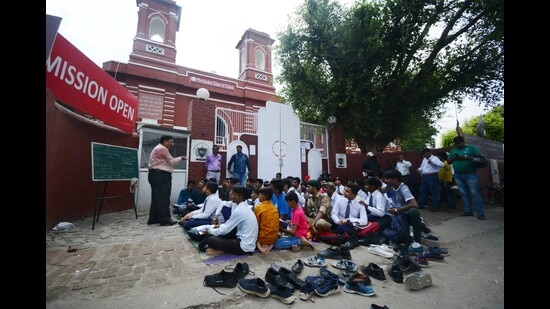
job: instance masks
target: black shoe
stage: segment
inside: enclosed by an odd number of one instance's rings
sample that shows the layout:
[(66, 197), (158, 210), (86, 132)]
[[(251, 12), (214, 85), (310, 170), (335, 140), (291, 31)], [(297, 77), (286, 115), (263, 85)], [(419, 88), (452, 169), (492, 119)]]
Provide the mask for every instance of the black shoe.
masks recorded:
[(177, 221), (173, 220), (170, 221), (166, 223), (160, 223), (160, 226), (171, 226), (177, 224)]
[(280, 267), (279, 274), (291, 284), (296, 289), (302, 289), (302, 287), (307, 283), (301, 279), (297, 277), (297, 275), (290, 270), (284, 267)]
[(360, 270), (365, 274), (369, 275), (369, 276), (382, 281), (386, 280), (386, 277), (382, 268), (381, 268), (376, 264), (371, 262), (367, 265), (369, 266), (363, 266), (365, 265), (360, 266)]
[(277, 271), (274, 268), (270, 267), (268, 267), (265, 276), (265, 281), (277, 287), (280, 286), (284, 286), (289, 287), (294, 290), (294, 286), (290, 283)]
[(302, 260), (300, 259), (298, 259), (294, 264), (291, 269), (294, 273), (299, 274), (303, 271), (304, 265)]
[(357, 233), (352, 233), (348, 239), (341, 247), (342, 248), (349, 250), (351, 250), (359, 246), (359, 239), (357, 235)]
[(388, 271), (388, 273), (393, 280), (397, 283), (403, 283), (403, 273), (399, 268), (399, 266), (395, 265), (393, 265)]
[(393, 261), (393, 265), (397, 265), (404, 275), (405, 274), (409, 274), (418, 271), (422, 270), (422, 268), (415, 262), (408, 257), (406, 256), (398, 256), (394, 262)]
[(242, 263), (238, 262), (234, 268), (231, 268), (231, 266), (226, 266), (225, 269), (228, 270), (233, 270), (233, 271), (238, 278), (238, 279), (242, 279), (243, 278), (250, 273), (252, 275), (254, 275), (254, 273), (249, 271), (249, 265), (246, 263)]
[(473, 213), (467, 213), (465, 212), (461, 214), (458, 216), (460, 217), (473, 216)]
[[(343, 253), (341, 248), (336, 246), (331, 246), (330, 248), (318, 252), (317, 255), (324, 258), (336, 259), (340, 260), (341, 259), (350, 259), (351, 261), (351, 257), (345, 257), (344, 258)], [(347, 251), (348, 255), (350, 255), (348, 249)]]
[(232, 288), (236, 286), (238, 282), (238, 279), (234, 272), (227, 272), (223, 269), (222, 271), (216, 274), (210, 275), (206, 275), (203, 282), (203, 285), (209, 287), (223, 287)]

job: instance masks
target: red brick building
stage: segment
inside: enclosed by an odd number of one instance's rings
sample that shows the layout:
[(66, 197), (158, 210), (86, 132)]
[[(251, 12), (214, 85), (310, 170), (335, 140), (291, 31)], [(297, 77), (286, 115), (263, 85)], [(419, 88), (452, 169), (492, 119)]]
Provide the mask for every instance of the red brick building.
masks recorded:
[[(101, 194), (100, 184), (90, 180), (90, 142), (96, 142), (136, 148), (139, 156), (139, 182), (135, 201), (138, 208), (149, 208), (150, 190), (147, 180), (147, 165), (149, 152), (158, 142), (160, 135), (171, 134), (177, 139), (173, 155), (187, 155), (190, 160), (175, 167), (173, 178), (172, 197), (174, 203), (180, 190), (185, 187), (188, 179), (199, 180), (205, 176), (204, 162), (200, 160), (196, 151), (199, 147), (208, 148), (215, 144), (220, 146), (224, 166), (227, 166), (228, 145), (236, 141), (249, 145), (251, 153), (258, 144), (258, 110), (265, 109), (267, 101), (280, 102), (273, 85), (272, 60), (272, 45), (274, 41), (268, 34), (248, 28), (235, 46), (239, 53), (239, 73), (237, 79), (176, 65), (176, 33), (179, 29), (181, 7), (171, 0), (137, 0), (138, 12), (138, 23), (128, 63), (112, 61), (103, 63), (103, 69), (139, 99), (135, 132), (130, 136), (109, 128), (96, 121), (73, 115), (55, 103), (55, 95), (47, 90), (46, 100), (47, 106), (48, 145), (47, 162), (47, 227), (61, 221), (68, 221), (92, 215), (97, 197), (128, 193), (128, 182), (113, 182)], [(345, 157), (346, 152), (343, 129), (336, 124), (327, 127), (300, 123), (300, 133), (301, 149), (291, 149), (297, 156), (301, 156), (301, 170), (283, 171), (284, 175), (300, 176), (303, 180), (312, 170), (307, 161), (307, 153), (314, 149), (319, 151), (321, 159), (319, 163), (324, 170), (332, 171), (336, 169), (335, 158), (337, 154)], [(131, 203), (120, 200), (103, 200), (103, 213), (131, 208)], [(258, 153), (249, 155), (253, 167), (250, 177), (260, 177), (269, 180), (273, 175), (258, 175)], [(200, 100), (197, 95), (199, 90), (204, 93), (205, 88), (209, 94), (208, 100)], [(339, 176), (346, 178), (347, 170), (339, 166)], [(226, 170), (222, 169), (222, 180), (226, 175)]]

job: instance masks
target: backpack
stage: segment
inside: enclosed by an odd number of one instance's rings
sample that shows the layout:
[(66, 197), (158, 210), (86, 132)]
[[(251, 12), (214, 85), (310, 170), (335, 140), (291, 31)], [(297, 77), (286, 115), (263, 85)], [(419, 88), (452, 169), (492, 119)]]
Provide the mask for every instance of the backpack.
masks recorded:
[(375, 221), (371, 222), (370, 221), (366, 228), (361, 229), (358, 229), (357, 232), (358, 237), (362, 238), (370, 234), (372, 234), (378, 232), (380, 228), (380, 224), (377, 222), (373, 222)]
[(335, 245), (340, 245), (344, 243), (348, 240), (349, 236), (347, 232), (341, 233), (343, 234), (338, 234), (332, 231), (329, 231), (325, 230), (323, 231), (318, 231), (315, 237), (316, 240), (324, 242), (328, 244)]
[(382, 235), (387, 239), (393, 242), (398, 243), (408, 243), (410, 238), (409, 226), (410, 225), (408, 220), (404, 214), (399, 214), (392, 217), (391, 226), (383, 230)]

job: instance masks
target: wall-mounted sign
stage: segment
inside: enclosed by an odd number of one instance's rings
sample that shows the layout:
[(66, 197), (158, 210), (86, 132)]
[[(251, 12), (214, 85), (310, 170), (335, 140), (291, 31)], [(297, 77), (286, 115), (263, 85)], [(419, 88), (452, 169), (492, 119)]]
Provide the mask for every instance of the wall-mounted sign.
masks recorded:
[(347, 168), (347, 158), (345, 153), (336, 153), (336, 168)]
[(207, 85), (211, 86), (230, 90), (234, 90), (236, 85), (232, 84), (226, 83), (210, 79), (202, 78), (204, 77), (191, 76), (190, 79), (191, 82), (196, 83)]
[(191, 143), (191, 161), (194, 162), (202, 162), (206, 161), (206, 157), (210, 154), (212, 153), (212, 149), (213, 143), (212, 141), (204, 140), (192, 140)]
[(93, 62), (66, 39), (58, 32), (49, 57), (46, 62), (46, 85), (55, 96), (56, 100), (66, 104), (107, 124), (115, 127), (127, 133), (132, 135), (137, 116), (138, 99), (102, 69)]
[(139, 93), (139, 100), (138, 117), (142, 118), (146, 118), (158, 120), (162, 119), (163, 105), (163, 96), (154, 94), (144, 93)]

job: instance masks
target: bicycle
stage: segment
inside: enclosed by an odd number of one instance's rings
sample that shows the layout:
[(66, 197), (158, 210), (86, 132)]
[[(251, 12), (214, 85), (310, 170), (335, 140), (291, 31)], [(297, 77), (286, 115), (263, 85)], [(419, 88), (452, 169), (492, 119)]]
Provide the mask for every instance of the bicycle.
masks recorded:
[(504, 205), (504, 185), (503, 178), (501, 178), (501, 183), (496, 183), (498, 182), (491, 181), (489, 185), (486, 185), (480, 188), (479, 190), (482, 200), (484, 204), (500, 204)]

